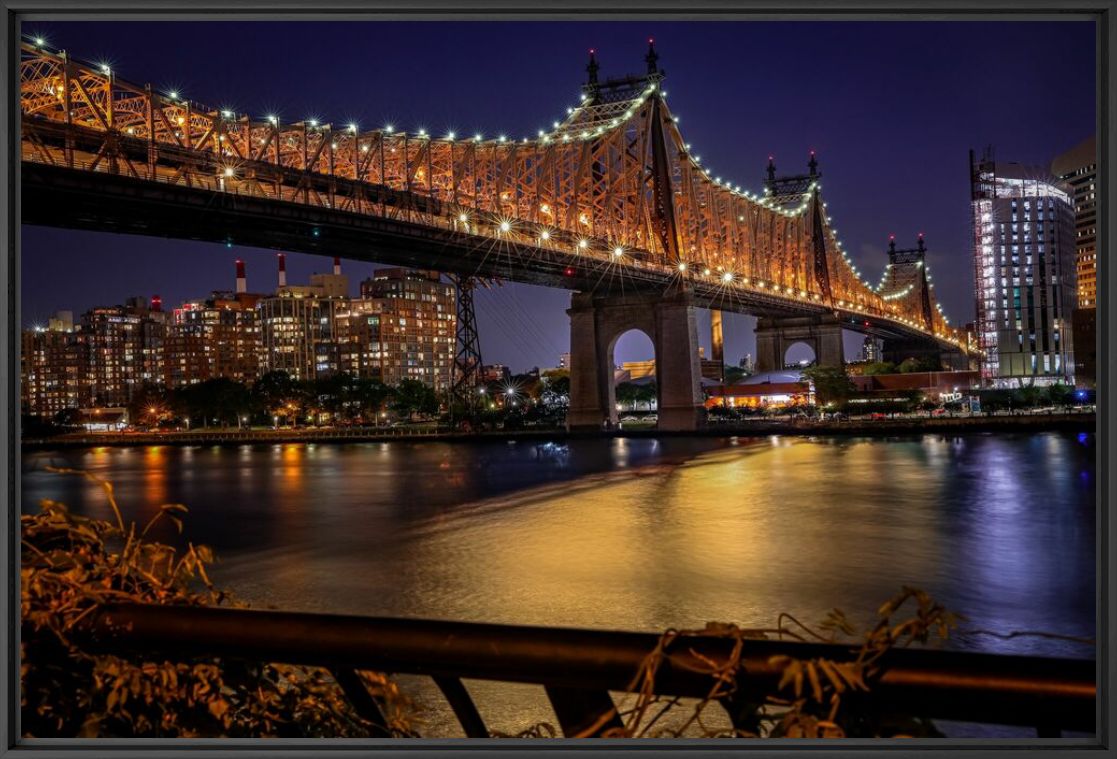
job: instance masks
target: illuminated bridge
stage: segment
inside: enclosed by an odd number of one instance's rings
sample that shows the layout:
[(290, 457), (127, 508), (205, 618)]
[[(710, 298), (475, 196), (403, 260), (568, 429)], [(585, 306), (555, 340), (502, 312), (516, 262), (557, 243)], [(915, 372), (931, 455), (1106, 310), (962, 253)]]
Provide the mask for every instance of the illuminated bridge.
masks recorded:
[(840, 364), (842, 328), (882, 338), (888, 356), (959, 350), (962, 342), (940, 311), (924, 278), (885, 281), (880, 289), (867, 284), (845, 253), (827, 217), (815, 156), (801, 176), (778, 176), (771, 162), (764, 190), (754, 194), (710, 173), (686, 143), (668, 107), (654, 48), (650, 43), (643, 75), (601, 80), (592, 50), (580, 102), (534, 138), (419, 133), (305, 121), (293, 123), (222, 110), (121, 79), (112, 71), (29, 40), (21, 45), (22, 217), (24, 223), (200, 240), (313, 253), (572, 289), (571, 426), (596, 426), (615, 416), (611, 356), (618, 335), (634, 327), (647, 333), (656, 348), (660, 427), (686, 429), (702, 421), (695, 308), (727, 311), (757, 315), (758, 368), (781, 369), (787, 345), (806, 340), (822, 364)]

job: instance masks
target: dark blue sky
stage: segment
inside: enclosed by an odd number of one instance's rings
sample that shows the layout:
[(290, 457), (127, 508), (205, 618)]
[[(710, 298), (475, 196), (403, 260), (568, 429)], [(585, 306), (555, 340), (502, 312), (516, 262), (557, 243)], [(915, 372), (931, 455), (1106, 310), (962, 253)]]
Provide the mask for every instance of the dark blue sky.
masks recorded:
[[(578, 97), (588, 48), (595, 47), (605, 76), (642, 71), (647, 37), (655, 37), (670, 103), (685, 137), (714, 173), (757, 192), (769, 153), (782, 171), (802, 170), (809, 149), (818, 151), (830, 215), (849, 253), (871, 282), (880, 275), (888, 233), (904, 243), (925, 232), (938, 294), (953, 324), (973, 319), (967, 150), (993, 144), (999, 159), (1044, 164), (1095, 131), (1095, 43), (1093, 22), (473, 22), (81, 22), (28, 24), (25, 29), (82, 58), (108, 61), (120, 77), (177, 91), (198, 102), (255, 114), (375, 126), (525, 136), (559, 118)], [(122, 302), (128, 295), (160, 293), (167, 306), (232, 286), (234, 257), (247, 260), (250, 289), (274, 286), (274, 252), (150, 238), (23, 227), (22, 307), (25, 324), (43, 320), (54, 311)], [(554, 365), (569, 342), (565, 291), (506, 284), (477, 298), (484, 359), (523, 368)], [(734, 362), (754, 345), (748, 317), (727, 316), (726, 359)], [(294, 284), (330, 266), (326, 258), (289, 255), (289, 278)], [(618, 346), (618, 361), (651, 357), (650, 340), (627, 335)], [(372, 267), (346, 261), (354, 286)]]

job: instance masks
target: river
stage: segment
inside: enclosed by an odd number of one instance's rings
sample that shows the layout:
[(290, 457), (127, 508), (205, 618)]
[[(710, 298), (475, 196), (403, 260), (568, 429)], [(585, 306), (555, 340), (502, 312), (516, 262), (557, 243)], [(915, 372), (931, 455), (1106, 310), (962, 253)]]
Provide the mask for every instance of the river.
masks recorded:
[[(782, 610), (813, 623), (837, 606), (862, 623), (903, 584), (919, 586), (968, 619), (967, 626), (1004, 633), (1035, 630), (1087, 638), (1095, 635), (1095, 437), (1091, 434), (1053, 433), (934, 435), (888, 438), (642, 438), (513, 441), (108, 448), (26, 452), (23, 459), (22, 507), (33, 511), (42, 497), (62, 501), (78, 512), (108, 517), (103, 491), (82, 478), (46, 472), (46, 465), (80, 468), (112, 481), (126, 516), (144, 523), (163, 502), (187, 504), (186, 538), (215, 548), (214, 580), (256, 605), (295, 610), (545, 625), (647, 630), (702, 627), (709, 619), (768, 627)], [(952, 645), (999, 652), (1092, 657), (1092, 648), (1034, 635), (1005, 639), (983, 635), (957, 639)], [(480, 687), (505, 713), (493, 725), (508, 730), (531, 721), (514, 706), (524, 700)], [(434, 709), (436, 732), (445, 729), (445, 710)]]

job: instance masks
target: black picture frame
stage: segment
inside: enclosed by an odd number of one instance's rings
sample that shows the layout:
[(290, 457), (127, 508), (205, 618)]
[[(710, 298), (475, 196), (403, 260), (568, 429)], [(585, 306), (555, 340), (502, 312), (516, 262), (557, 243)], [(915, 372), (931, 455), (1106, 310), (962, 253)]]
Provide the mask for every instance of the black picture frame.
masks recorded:
[(832, 3), (821, 0), (604, 0), (600, 3), (546, 0), (461, 0), (452, 4), (438, 0), (194, 0), (0, 0), (5, 22), (2, 44), (5, 78), (0, 127), (4, 143), (2, 167), (6, 182), (0, 224), (5, 254), (0, 259), (0, 290), (3, 303), (3, 370), (0, 374), (0, 413), (8, 424), (0, 446), (5, 512), (3, 535), (4, 618), (0, 630), (0, 649), (4, 650), (0, 753), (4, 756), (27, 752), (42, 757), (81, 756), (274, 756), (293, 757), (404, 756), (499, 752), (511, 756), (539, 752), (561, 757), (597, 751), (666, 755), (677, 751), (696, 758), (745, 750), (756, 756), (799, 756), (820, 750), (838, 758), (885, 750), (934, 756), (984, 755), (1007, 756), (1023, 744), (998, 740), (755, 741), (664, 740), (646, 741), (547, 740), (333, 740), (317, 742), (274, 740), (196, 740), (148, 741), (35, 739), (27, 742), (19, 739), (19, 604), (18, 583), (20, 478), (19, 360), (20, 288), (20, 188), (18, 82), (19, 25), (20, 21), (93, 18), (206, 19), (210, 20), (377, 19), (628, 19), (711, 20), (737, 18), (842, 20), (1093, 19), (1097, 30), (1097, 131), (1099, 150), (1099, 322), (1097, 485), (1098, 730), (1095, 740), (1031, 739), (1025, 747), (1042, 753), (1084, 750), (1112, 757), (1115, 709), (1112, 698), (1117, 682), (1112, 660), (1117, 622), (1114, 581), (1113, 463), (1114, 412), (1108, 401), (1117, 390), (1110, 362), (1117, 325), (1112, 305), (1117, 279), (1109, 263), (1117, 210), (1109, 191), (1117, 122), (1113, 93), (1117, 76), (1117, 0), (838, 0)]

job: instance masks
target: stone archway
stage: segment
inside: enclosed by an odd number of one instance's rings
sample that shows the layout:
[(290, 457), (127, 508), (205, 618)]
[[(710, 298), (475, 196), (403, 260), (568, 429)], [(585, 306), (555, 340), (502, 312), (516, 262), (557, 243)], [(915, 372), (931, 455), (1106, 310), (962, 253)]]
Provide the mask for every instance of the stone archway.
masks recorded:
[(664, 430), (688, 430), (698, 428), (705, 421), (701, 393), (696, 314), (688, 292), (677, 291), (664, 295), (645, 295), (594, 297), (592, 293), (574, 293), (569, 313), (571, 321), (570, 406), (567, 421), (568, 429), (601, 429), (607, 424), (615, 428), (617, 422), (612, 356), (616, 341), (623, 334), (634, 329), (644, 333), (651, 339), (656, 360), (658, 427)]
[(796, 343), (807, 343), (815, 354), (815, 364), (822, 366), (842, 366), (844, 362), (844, 352), (841, 323), (837, 317), (826, 316), (768, 318), (758, 318), (755, 331), (757, 346), (757, 371), (762, 373), (782, 370), (788, 349)]

